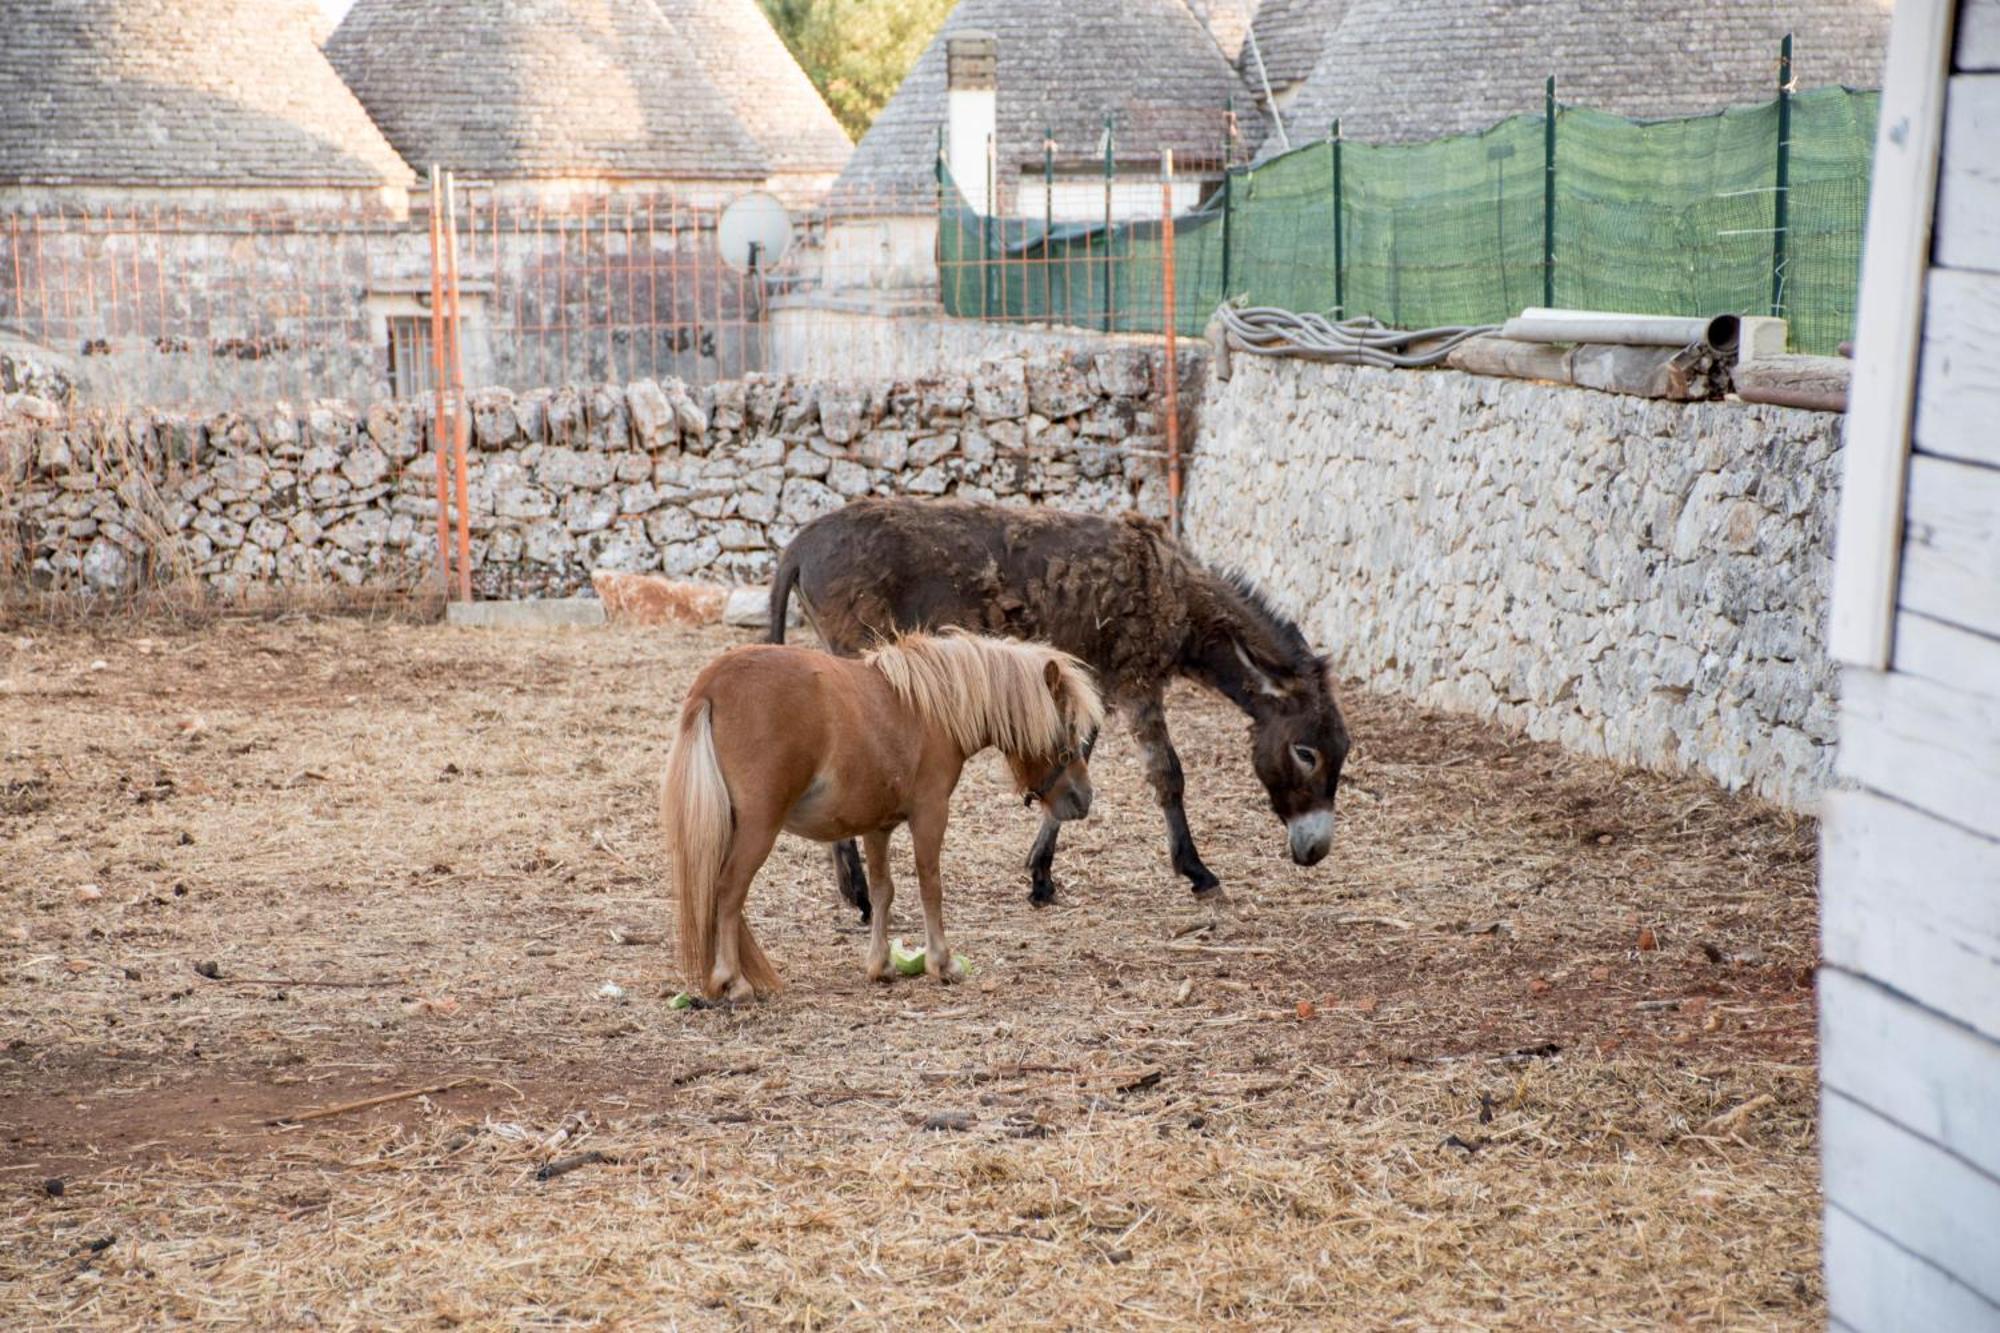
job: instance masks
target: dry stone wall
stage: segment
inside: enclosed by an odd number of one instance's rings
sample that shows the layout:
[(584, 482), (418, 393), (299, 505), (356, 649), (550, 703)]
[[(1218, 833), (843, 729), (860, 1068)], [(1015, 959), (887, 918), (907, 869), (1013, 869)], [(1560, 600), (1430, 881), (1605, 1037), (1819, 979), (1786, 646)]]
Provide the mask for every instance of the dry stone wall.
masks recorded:
[(1722, 783), (1806, 808), (1830, 775), (1836, 682), (1823, 642), (1837, 481), (1840, 418), (1827, 414), (1730, 402), (1686, 405), (1449, 372), (1399, 372), (1237, 356), (1229, 380), (1212, 382), (1203, 403), (1183, 528), (1198, 552), (1255, 577), (1345, 672), (1376, 688), (1496, 719), (1578, 751), (1648, 768), (1703, 771)]
[[(1167, 502), (1157, 401), (1158, 355), (1142, 348), (1117, 348), (990, 361), (971, 373), (861, 384), (759, 376), (692, 389), (676, 381), (566, 387), (516, 395), (502, 388), (473, 393), (469, 485), (474, 583), (484, 596), (557, 595), (585, 590), (594, 567), (740, 582), (763, 581), (797, 527), (859, 495), (947, 496), (1165, 516)], [(435, 561), (436, 483), (426, 405), (384, 401), (361, 411), (338, 401), (198, 417), (176, 412), (70, 413), (31, 393), (0, 400), (0, 578), (40, 589), (114, 592), (169, 575), (193, 578), (233, 594), (265, 584), (411, 584)]]

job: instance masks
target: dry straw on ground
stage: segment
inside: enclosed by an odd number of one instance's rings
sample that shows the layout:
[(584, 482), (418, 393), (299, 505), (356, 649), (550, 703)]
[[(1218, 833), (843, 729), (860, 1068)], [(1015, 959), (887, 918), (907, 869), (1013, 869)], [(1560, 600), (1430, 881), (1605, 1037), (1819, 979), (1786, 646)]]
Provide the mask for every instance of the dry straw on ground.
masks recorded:
[[(295, 616), (281, 621), (11, 623), (0, 651), (0, 1324), (124, 1328), (171, 1319), (250, 1326), (1145, 1327), (1241, 1322), (1301, 1327), (1813, 1327), (1818, 1321), (1811, 827), (1695, 783), (1620, 772), (1382, 699), (1349, 697), (1357, 745), (1336, 854), (1315, 870), (1294, 868), (1247, 766), (1242, 720), (1191, 690), (1173, 701), (1198, 838), (1233, 902), (1200, 910), (1166, 865), (1157, 815), (1122, 734), (1099, 752), (1097, 812), (1065, 839), (1057, 909), (1031, 912), (1020, 863), (1035, 825), (983, 760), (958, 796), (946, 863), (948, 920), (978, 973), (966, 987), (863, 981), (860, 932), (834, 905), (822, 852), (787, 840), (753, 890), (750, 910), (790, 989), (756, 1009), (676, 1012), (651, 794), (678, 696), (725, 632), (489, 633)], [(901, 840), (899, 921), (915, 926), (914, 886)], [(422, 1088), (438, 1090), (306, 1121), (303, 1114)]]

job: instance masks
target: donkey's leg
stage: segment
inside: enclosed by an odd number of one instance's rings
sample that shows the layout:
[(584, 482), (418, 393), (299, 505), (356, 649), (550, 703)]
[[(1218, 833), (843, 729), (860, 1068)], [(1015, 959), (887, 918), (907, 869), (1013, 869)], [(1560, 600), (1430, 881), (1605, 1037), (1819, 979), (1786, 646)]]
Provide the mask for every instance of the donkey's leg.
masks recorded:
[(892, 981), (894, 976), (889, 966), (889, 930), (894, 889), (888, 854), (889, 835), (885, 830), (865, 834), (864, 843), (867, 852), (869, 901), (864, 904), (864, 921), (869, 919), (869, 909), (872, 905), (872, 929), (867, 958), (867, 977), (874, 981)]
[(1031, 873), (1030, 904), (1039, 907), (1051, 904), (1056, 900), (1056, 887), (1052, 877), (1052, 869), (1061, 822), (1052, 816), (1046, 816), (1027, 860), (1027, 867)]
[(1148, 776), (1168, 825), (1172, 863), (1175, 871), (1187, 879), (1194, 894), (1204, 897), (1221, 892), (1220, 882), (1202, 862), (1193, 843), (1184, 808), (1184, 778), (1181, 762), (1170, 740), (1162, 698), (1156, 694), (1127, 705), (1132, 732), (1144, 752)]
[(740, 946), (744, 932), (743, 910), (750, 884), (772, 850), (781, 825), (775, 821), (743, 819), (739, 817), (717, 886), (716, 962), (711, 977), (711, 993), (720, 991), (733, 1001), (753, 1000), (756, 992), (750, 977), (745, 974)]
[(869, 924), (871, 917), (869, 878), (863, 867), (862, 858), (854, 840), (850, 839), (831, 844), (830, 851), (838, 890), (845, 901), (858, 908), (861, 924)]
[(952, 960), (943, 925), (941, 874), (941, 849), (947, 818), (947, 809), (941, 804), (935, 811), (921, 810), (912, 813), (910, 824), (926, 930), (926, 972), (941, 982), (962, 980), (963, 972)]

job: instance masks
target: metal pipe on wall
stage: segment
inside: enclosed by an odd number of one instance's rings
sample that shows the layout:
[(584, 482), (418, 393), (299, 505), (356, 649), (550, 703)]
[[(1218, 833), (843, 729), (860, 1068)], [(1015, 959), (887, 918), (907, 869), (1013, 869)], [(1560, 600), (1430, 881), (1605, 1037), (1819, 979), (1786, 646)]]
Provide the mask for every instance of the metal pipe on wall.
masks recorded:
[(1706, 345), (1719, 353), (1733, 353), (1740, 338), (1740, 320), (1733, 314), (1689, 318), (1530, 307), (1504, 324), (1501, 336), (1519, 341), (1589, 343), (1658, 346)]

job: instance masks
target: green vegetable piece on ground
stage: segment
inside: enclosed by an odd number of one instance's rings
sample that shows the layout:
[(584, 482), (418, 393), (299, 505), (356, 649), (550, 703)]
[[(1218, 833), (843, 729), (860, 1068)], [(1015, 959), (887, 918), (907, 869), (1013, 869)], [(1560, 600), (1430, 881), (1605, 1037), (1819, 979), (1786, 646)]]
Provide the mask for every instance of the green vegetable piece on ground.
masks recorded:
[(685, 1010), (693, 1008), (694, 998), (690, 993), (683, 991), (672, 996), (667, 1003), (670, 1009)]
[[(892, 942), (890, 952), (891, 964), (898, 973), (908, 976), (922, 975), (925, 971), (926, 953), (922, 948), (911, 950), (902, 939), (898, 938)], [(962, 976), (971, 976), (973, 971), (972, 965), (963, 955), (954, 953), (951, 958)]]

